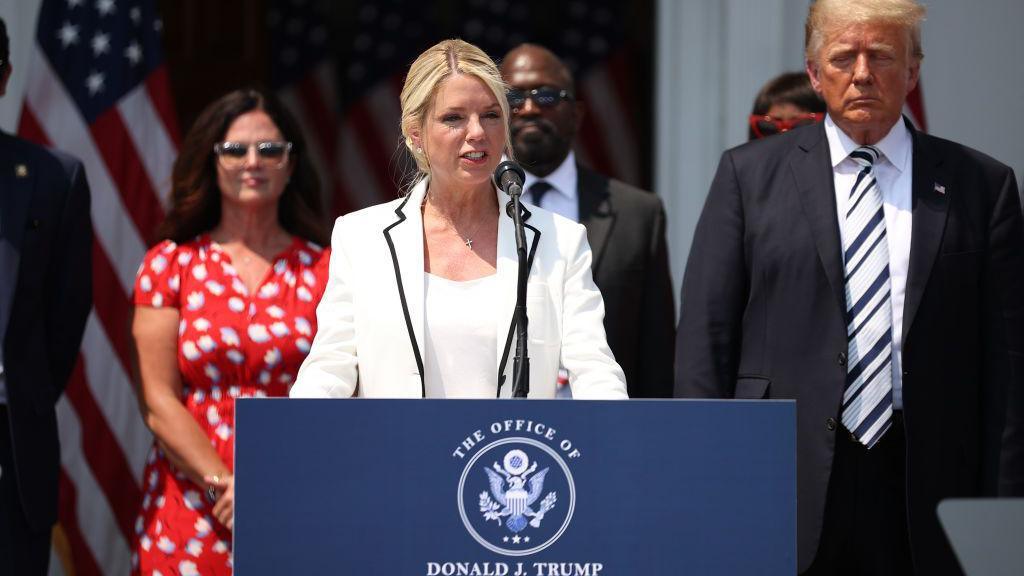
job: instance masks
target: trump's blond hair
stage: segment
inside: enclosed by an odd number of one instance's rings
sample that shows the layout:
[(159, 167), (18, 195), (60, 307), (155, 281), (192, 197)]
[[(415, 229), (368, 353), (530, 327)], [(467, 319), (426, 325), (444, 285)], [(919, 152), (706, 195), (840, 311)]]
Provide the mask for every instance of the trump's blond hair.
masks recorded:
[(805, 26), (805, 58), (811, 62), (816, 62), (823, 43), (827, 36), (841, 29), (852, 25), (872, 23), (895, 25), (906, 30), (910, 38), (909, 46), (912, 56), (919, 60), (923, 57), (920, 26), (926, 15), (926, 8), (914, 0), (815, 0), (810, 7)]

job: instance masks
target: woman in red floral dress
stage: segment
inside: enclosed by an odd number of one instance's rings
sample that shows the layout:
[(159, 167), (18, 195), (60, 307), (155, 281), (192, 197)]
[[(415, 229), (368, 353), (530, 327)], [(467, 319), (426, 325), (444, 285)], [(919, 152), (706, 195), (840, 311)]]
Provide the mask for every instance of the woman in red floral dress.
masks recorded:
[(240, 397), (286, 396), (316, 331), (315, 309), (325, 287), (329, 257), (326, 233), (320, 219), (319, 187), (296, 124), (276, 102), (255, 91), (236, 91), (211, 104), (196, 121), (185, 140), (173, 171), (172, 206), (157, 235), (164, 239), (148, 252), (135, 280), (132, 332), (137, 351), (142, 415), (156, 438), (144, 474), (144, 498), (137, 522), (133, 574), (231, 574), (234, 483), (232, 472), (234, 445), (234, 399)]

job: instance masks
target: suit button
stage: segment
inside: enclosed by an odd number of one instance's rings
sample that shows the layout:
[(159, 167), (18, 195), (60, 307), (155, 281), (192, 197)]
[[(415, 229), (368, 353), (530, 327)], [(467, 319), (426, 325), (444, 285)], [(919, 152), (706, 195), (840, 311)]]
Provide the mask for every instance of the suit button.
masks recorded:
[(844, 352), (840, 352), (837, 356), (837, 362), (839, 366), (846, 366), (847, 362), (847, 354)]
[(837, 423), (835, 419), (831, 417), (829, 417), (826, 421), (826, 427), (828, 431), (833, 431), (837, 428)]

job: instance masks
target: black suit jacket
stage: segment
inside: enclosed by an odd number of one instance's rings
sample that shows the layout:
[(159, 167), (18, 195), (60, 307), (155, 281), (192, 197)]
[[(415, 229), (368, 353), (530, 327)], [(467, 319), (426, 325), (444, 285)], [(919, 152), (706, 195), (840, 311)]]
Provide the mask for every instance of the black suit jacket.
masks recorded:
[(92, 244), (88, 187), (81, 162), (61, 153), (51, 151), (0, 132), (0, 225), (4, 226), (1, 241), (16, 254), (16, 270), (0, 270), (0, 282), (16, 281), (11, 298), (9, 319), (5, 333), (3, 357), (10, 429), (22, 504), (31, 526), (37, 530), (47, 529), (57, 518), (59, 455), (55, 405), (68, 380), (77, 357), (80, 341), (91, 305), (91, 254)]
[(609, 345), (625, 374), (629, 396), (635, 398), (668, 398), (672, 396), (673, 353), (675, 336), (674, 323), (675, 316), (665, 234), (665, 214), (660, 197), (578, 166), (579, 222), (585, 225), (593, 254), (592, 268), (594, 279), (602, 294), (606, 310), (604, 324)]
[[(841, 396), (845, 385), (846, 321), (843, 268), (828, 144), (822, 124), (744, 145), (724, 153), (697, 227), (685, 275), (677, 345), (676, 395), (682, 397), (789, 398), (797, 400), (798, 553), (800, 571), (808, 568), (818, 546), (835, 443)], [(1013, 170), (978, 152), (913, 130), (912, 235), (903, 324), (903, 393), (907, 451), (907, 504), (912, 553), (920, 574), (941, 574), (958, 571), (934, 512), (940, 498), (1024, 493), (1024, 385), (1024, 232)]]

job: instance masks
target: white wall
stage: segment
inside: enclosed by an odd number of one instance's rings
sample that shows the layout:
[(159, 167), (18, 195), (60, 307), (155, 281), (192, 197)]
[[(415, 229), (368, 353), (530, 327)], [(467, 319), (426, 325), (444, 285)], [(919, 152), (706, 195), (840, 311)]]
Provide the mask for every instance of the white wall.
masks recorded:
[(1024, 3), (1019, 0), (986, 0), (975, 2), (956, 0), (934, 0), (928, 3), (929, 14), (922, 31), (925, 58), (922, 70), (923, 91), (930, 133), (952, 139), (978, 149), (1013, 167), (1019, 180), (1024, 174), (1024, 66), (1020, 63), (1024, 53), (1024, 37), (1020, 30), (1024, 20)]
[(0, 0), (0, 15), (6, 23), (9, 36), (13, 73), (7, 88), (6, 96), (0, 98), (0, 130), (13, 133), (16, 129), (24, 93), (30, 50), (34, 39), (39, 7), (42, 0)]
[[(655, 190), (665, 200), (669, 222), (669, 245), (675, 284), (678, 291), (694, 228), (721, 152), (746, 140), (746, 120), (755, 94), (764, 82), (780, 72), (803, 69), (803, 25), (809, 0), (658, 0), (658, 49), (656, 103)], [(926, 2), (929, 12), (922, 29), (925, 58), (921, 74), (929, 132), (975, 147), (1014, 167), (1019, 179), (1024, 173), (1024, 69), (1018, 61), (1024, 53), (1024, 38), (1017, 30), (1024, 19), (1024, 3), (1019, 0), (986, 0), (974, 3), (957, 0), (934, 0)]]

